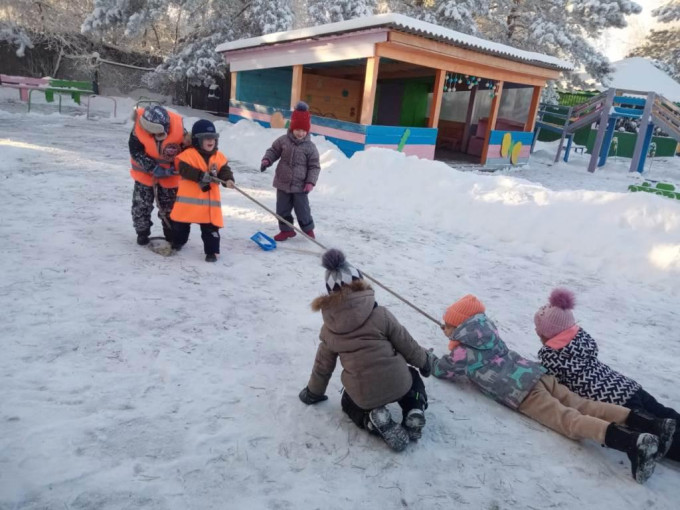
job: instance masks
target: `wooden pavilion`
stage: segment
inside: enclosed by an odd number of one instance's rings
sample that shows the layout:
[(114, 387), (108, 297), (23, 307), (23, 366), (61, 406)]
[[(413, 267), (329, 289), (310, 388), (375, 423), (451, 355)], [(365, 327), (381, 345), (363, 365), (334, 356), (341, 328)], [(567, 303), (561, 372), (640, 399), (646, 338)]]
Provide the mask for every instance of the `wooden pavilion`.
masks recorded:
[(529, 157), (539, 99), (547, 81), (557, 79), (562, 71), (572, 70), (571, 64), (550, 56), (526, 51), (471, 36), (397, 14), (385, 14), (229, 42), (217, 47), (229, 64), (231, 73), (230, 121), (248, 118), (269, 127), (273, 119), (287, 118), (298, 100), (307, 101), (312, 113), (312, 133), (326, 136), (348, 155), (368, 147), (388, 147), (425, 158), (450, 159), (492, 166), (527, 163)]

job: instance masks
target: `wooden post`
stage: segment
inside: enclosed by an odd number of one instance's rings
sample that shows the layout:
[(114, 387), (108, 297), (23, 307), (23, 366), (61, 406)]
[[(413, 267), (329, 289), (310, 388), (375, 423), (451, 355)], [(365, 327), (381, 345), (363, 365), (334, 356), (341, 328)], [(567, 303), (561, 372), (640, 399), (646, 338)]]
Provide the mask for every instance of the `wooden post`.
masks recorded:
[(236, 100), (237, 98), (237, 89), (238, 73), (236, 72), (231, 72), (231, 74), (230, 99), (232, 100)]
[(303, 65), (294, 65), (293, 69), (290, 109), (294, 110), (297, 104), (301, 100), (302, 86)]
[(591, 156), (589, 163), (588, 170), (591, 173), (595, 172), (598, 161), (607, 129), (610, 112), (612, 108), (616, 94), (616, 89), (610, 88), (607, 93), (603, 108), (600, 115), (599, 126)]
[(438, 69), (437, 71), (434, 85), (432, 101), (430, 107), (428, 125), (429, 128), (437, 128), (440, 116), (443, 93), (444, 82), (446, 78), (446, 71), (442, 69)]
[(651, 120), (652, 108), (657, 95), (653, 92), (649, 92), (645, 104), (642, 116), (641, 115), (637, 138), (629, 171), (631, 172), (638, 171), (640, 161), (644, 161), (643, 149), (644, 147), (646, 135), (648, 129), (654, 129), (649, 125)]
[(465, 123), (461, 148), (461, 152), (467, 153), (467, 146), (469, 141), (470, 135), (472, 118), (473, 118), (475, 104), (477, 91), (477, 87), (474, 87), (471, 91), (468, 106)]
[(535, 127), (538, 109), (540, 104), (540, 100), (542, 92), (542, 87), (535, 86), (533, 92), (532, 99), (527, 120), (525, 124), (524, 131), (527, 132), (533, 132)]
[(374, 107), (377, 85), (377, 80), (379, 69), (379, 57), (368, 57), (366, 60), (366, 67), (364, 87), (362, 101), (361, 105), (360, 124), (371, 125), (373, 117)]
[(498, 81), (498, 90), (493, 99), (491, 106), (490, 111), (482, 154), (480, 162), (482, 165), (486, 164), (488, 153), (489, 142), (491, 133), (495, 129), (503, 90), (504, 82), (502, 81)]

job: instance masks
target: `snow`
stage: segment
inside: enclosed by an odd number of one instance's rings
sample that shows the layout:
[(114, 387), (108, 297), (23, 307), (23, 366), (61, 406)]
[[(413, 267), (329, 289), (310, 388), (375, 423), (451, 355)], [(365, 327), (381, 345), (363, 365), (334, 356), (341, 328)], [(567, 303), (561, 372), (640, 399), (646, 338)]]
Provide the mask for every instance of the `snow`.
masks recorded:
[(430, 23), (412, 18), (401, 14), (388, 13), (364, 17), (307, 28), (269, 34), (257, 37), (242, 39), (221, 44), (216, 48), (216, 52), (225, 52), (296, 40), (314, 38), (326, 35), (363, 30), (377, 27), (390, 26), (413, 32), (424, 37), (447, 41), (457, 45), (487, 52), (494, 54), (507, 56), (520, 60), (564, 70), (573, 70), (572, 64), (558, 58), (538, 53), (523, 50), (452, 30)]
[(659, 69), (648, 59), (641, 57), (631, 57), (612, 63), (614, 69), (607, 87), (599, 85), (598, 90), (604, 90), (610, 87), (635, 91), (647, 92), (651, 91), (661, 95), (674, 102), (680, 102), (680, 84), (666, 73)]
[[(222, 255), (216, 264), (205, 264), (197, 228), (183, 251), (167, 259), (136, 245), (129, 212), (132, 187), (126, 141), (132, 124), (126, 111), (117, 122), (56, 114), (53, 106), (40, 106), (28, 116), (22, 103), (1, 102), (0, 149), (2, 153), (0, 298), (3, 355), (0, 360), (0, 508), (43, 509), (329, 508), (590, 508), (596, 500), (601, 508), (677, 508), (677, 464), (662, 462), (646, 486), (633, 482), (626, 456), (593, 443), (570, 441), (493, 402), (469, 385), (426, 379), (430, 403), (423, 439), (398, 455), (378, 440), (357, 429), (341, 412), (339, 366), (330, 383), (327, 402), (307, 408), (297, 398), (311, 371), (322, 318), (308, 307), (312, 299), (325, 291), (318, 247), (298, 237), (266, 253), (248, 239), (254, 232), (276, 233), (276, 221), (238, 193), (223, 189)], [(680, 289), (680, 201), (626, 190), (628, 184), (641, 180), (616, 159), (593, 174), (586, 172), (587, 156), (574, 155), (568, 164), (551, 165), (555, 145), (541, 146), (530, 167), (493, 174), (456, 171), (443, 164), (375, 148), (348, 159), (329, 142), (316, 137), (324, 169), (310, 200), (320, 243), (343, 248), (350, 261), (437, 317), (456, 298), (470, 292), (481, 297), (509, 345), (533, 359), (540, 346), (531, 319), (555, 285), (567, 285), (577, 293), (576, 319), (598, 340), (602, 359), (639, 382), (660, 401), (678, 410), (677, 374), (680, 346), (670, 333), (678, 320)], [(237, 185), (273, 209), (272, 171), (259, 173), (259, 161), (268, 144), (283, 132), (242, 121), (235, 125), (219, 120), (220, 144), (235, 170)], [(379, 288), (377, 300), (388, 307), (423, 345), (443, 354), (447, 341), (436, 326)], [(649, 177), (680, 182), (679, 159), (655, 159)], [(186, 127), (203, 113), (184, 109)], [(154, 216), (154, 235), (160, 235), (160, 221)]]

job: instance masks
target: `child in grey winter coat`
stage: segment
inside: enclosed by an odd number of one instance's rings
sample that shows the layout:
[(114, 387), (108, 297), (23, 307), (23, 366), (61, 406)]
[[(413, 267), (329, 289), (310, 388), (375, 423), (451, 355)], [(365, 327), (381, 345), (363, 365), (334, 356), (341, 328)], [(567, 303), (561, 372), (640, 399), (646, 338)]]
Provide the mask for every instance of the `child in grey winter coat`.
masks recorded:
[(626, 453), (630, 460), (633, 477), (640, 483), (646, 481), (654, 470), (661, 442), (665, 446), (672, 436), (674, 429), (658, 420), (649, 420), (626, 408), (617, 405), (591, 401), (578, 396), (559, 384), (553, 376), (545, 374), (542, 366), (521, 356), (507, 347), (500, 337), (494, 323), (485, 315), (485, 307), (475, 296), (467, 295), (449, 307), (444, 314), (444, 333), (450, 340), (451, 353), (433, 361), (432, 373), (438, 378), (454, 380), (464, 375), (487, 395), (571, 439), (591, 439)]
[[(425, 422), (424, 411), (427, 407), (427, 397), (422, 379), (412, 365), (419, 368), (422, 375), (428, 377), (431, 364), (428, 360), (431, 355), (416, 342), (408, 332), (386, 308), (377, 305), (374, 292), (357, 269), (347, 262), (340, 250), (328, 250), (321, 259), (326, 271), (325, 280), (328, 294), (315, 299), (312, 305), (313, 310), (322, 312), (324, 324), (320, 333), (320, 342), (309, 382), (299, 395), (301, 401), (308, 405), (326, 400), (325, 392), (339, 357), (343, 370), (341, 376), (344, 389), (341, 401), (342, 408), (358, 427), (380, 435), (390, 447), (397, 451), (403, 450), (410, 441), (420, 439)], [(403, 414), (401, 424), (394, 422), (386, 404), (397, 401)]]
[[(266, 152), (262, 160), (260, 170), (263, 172), (276, 161), (280, 159), (276, 169), (273, 185), (277, 190), (277, 198), (276, 213), (292, 224), (294, 220), (291, 213), (294, 209), (298, 223), (305, 234), (314, 239), (314, 223), (311, 213), (308, 194), (314, 189), (320, 172), (319, 156), (317, 148), (310, 139), (309, 132), (311, 128), (311, 117), (306, 103), (300, 101), (292, 113), (288, 133), (278, 138)], [(283, 241), (296, 236), (295, 231), (288, 225), (280, 220), (279, 224), (280, 232), (273, 238), (277, 241)]]
[(548, 304), (539, 308), (534, 317), (536, 332), (543, 345), (538, 354), (539, 358), (549, 374), (554, 375), (557, 380), (576, 394), (588, 399), (616, 404), (646, 413), (652, 417), (676, 420), (676, 432), (665, 458), (680, 462), (680, 429), (677, 424), (680, 419), (680, 413), (659, 403), (654, 397), (644, 390), (638, 382), (623, 375), (598, 360), (598, 344), (584, 329), (577, 325), (572, 311), (575, 301), (573, 293), (566, 289), (558, 288), (551, 293)]

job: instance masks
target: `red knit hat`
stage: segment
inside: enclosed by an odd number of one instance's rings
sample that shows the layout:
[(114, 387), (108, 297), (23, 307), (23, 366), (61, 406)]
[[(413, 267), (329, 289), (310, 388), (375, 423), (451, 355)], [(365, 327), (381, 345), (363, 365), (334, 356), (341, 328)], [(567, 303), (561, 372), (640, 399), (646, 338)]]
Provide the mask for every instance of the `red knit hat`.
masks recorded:
[(477, 299), (474, 295), (468, 294), (447, 308), (444, 314), (443, 318), (446, 324), (452, 326), (457, 327), (466, 320), (477, 314), (483, 313), (485, 312), (485, 308), (482, 302)]
[(292, 131), (300, 129), (310, 133), (311, 127), (311, 117), (308, 105), (304, 102), (300, 101), (296, 106), (291, 116), (289, 128)]

